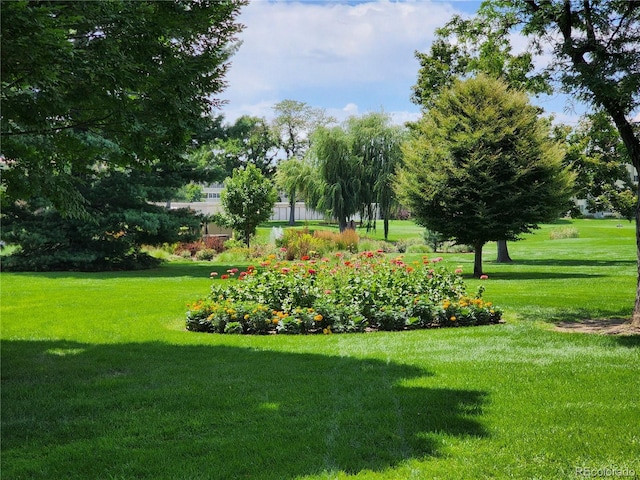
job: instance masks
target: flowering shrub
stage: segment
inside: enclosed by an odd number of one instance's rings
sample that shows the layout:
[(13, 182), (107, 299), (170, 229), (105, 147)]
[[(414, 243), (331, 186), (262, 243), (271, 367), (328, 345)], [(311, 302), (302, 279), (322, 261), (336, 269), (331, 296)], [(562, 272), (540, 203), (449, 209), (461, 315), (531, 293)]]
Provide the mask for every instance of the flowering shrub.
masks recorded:
[(430, 259), (423, 257), (422, 262), (405, 263), (403, 257), (387, 258), (382, 251), (367, 251), (359, 254), (347, 255), (338, 252), (330, 257), (314, 258), (303, 256), (303, 260), (290, 262), (280, 261), (272, 254), (257, 266), (250, 266), (243, 271), (236, 268), (230, 269), (213, 283), (210, 295), (189, 306), (187, 314), (187, 330), (203, 332), (271, 334), (324, 333), (360, 332), (367, 330), (399, 330), (417, 328), (476, 325), (498, 323), (501, 318), (501, 311), (482, 298), (483, 288), (473, 297), (466, 295), (465, 286), (459, 273), (452, 273), (436, 264), (442, 259)]

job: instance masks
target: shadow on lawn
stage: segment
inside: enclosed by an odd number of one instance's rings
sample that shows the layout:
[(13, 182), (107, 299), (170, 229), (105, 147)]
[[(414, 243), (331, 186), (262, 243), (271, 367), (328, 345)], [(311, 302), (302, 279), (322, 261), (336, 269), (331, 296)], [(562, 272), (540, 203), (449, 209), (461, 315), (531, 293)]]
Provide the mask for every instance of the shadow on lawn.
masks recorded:
[(177, 346), (157, 343), (92, 345), (61, 341), (4, 341), (2, 345), (2, 472), (9, 478), (237, 478), (284, 479), (327, 471), (359, 472), (364, 469), (383, 470), (410, 458), (438, 455), (439, 435), (486, 436), (479, 419), (486, 396), (485, 392), (412, 386), (411, 382), (431, 374), (415, 367), (369, 359), (263, 351), (222, 346)]
[(545, 266), (574, 267), (619, 267), (630, 266), (634, 267), (638, 264), (636, 260), (621, 260), (571, 259), (521, 259), (523, 260), (516, 259), (513, 264), (518, 265)]
[(168, 262), (156, 268), (144, 270), (114, 271), (90, 272), (66, 271), (38, 272), (11, 272), (12, 275), (25, 276), (36, 276), (42, 278), (49, 278), (53, 279), (64, 278), (72, 278), (98, 280), (103, 280), (125, 278), (165, 278), (188, 277), (208, 279), (211, 272), (216, 271), (220, 274), (237, 265), (229, 266), (216, 264), (177, 262)]

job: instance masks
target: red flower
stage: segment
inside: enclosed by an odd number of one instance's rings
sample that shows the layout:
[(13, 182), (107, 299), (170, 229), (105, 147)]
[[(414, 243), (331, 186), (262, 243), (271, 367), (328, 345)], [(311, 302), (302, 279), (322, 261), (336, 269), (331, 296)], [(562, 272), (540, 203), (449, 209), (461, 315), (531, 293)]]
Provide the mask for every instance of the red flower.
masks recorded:
[(224, 279), (228, 279), (229, 277), (229, 275), (227, 274), (223, 274), (220, 278), (224, 280)]
[(305, 255), (301, 257), (301, 259), (302, 261), (306, 261), (310, 259), (310, 256), (309, 255)]
[(313, 275), (317, 273), (318, 272), (314, 269), (309, 269), (308, 272), (309, 274)]

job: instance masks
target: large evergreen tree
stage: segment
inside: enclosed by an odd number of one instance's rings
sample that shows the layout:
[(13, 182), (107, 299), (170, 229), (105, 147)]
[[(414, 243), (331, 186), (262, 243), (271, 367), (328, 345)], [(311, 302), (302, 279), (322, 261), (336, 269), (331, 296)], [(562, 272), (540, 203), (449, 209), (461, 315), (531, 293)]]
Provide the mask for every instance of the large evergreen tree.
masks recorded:
[[(105, 0), (94, 2), (56, 1), (2, 2), (1, 63), (2, 137), (1, 154), (3, 158), (2, 197), (3, 211), (19, 230), (19, 220), (29, 213), (34, 221), (44, 211), (54, 210), (63, 219), (79, 218), (95, 227), (103, 222), (96, 216), (111, 214), (108, 192), (102, 197), (91, 190), (105, 184), (103, 178), (139, 186), (130, 190), (121, 185), (112, 194), (132, 194), (126, 203), (149, 218), (156, 213), (148, 202), (168, 200), (172, 195), (172, 190), (202, 175), (185, 154), (188, 147), (197, 144), (215, 124), (211, 109), (219, 105), (217, 98), (224, 86), (224, 76), (235, 48), (235, 36), (242, 28), (235, 20), (245, 0), (150, 1)], [(141, 222), (137, 227), (143, 229), (155, 222)], [(155, 221), (162, 222), (162, 214)]]
[(485, 242), (501, 240), (517, 240), (521, 234), (531, 231), (540, 222), (551, 220), (568, 208), (572, 179), (562, 166), (563, 153), (559, 145), (551, 141), (548, 123), (538, 118), (538, 110), (529, 104), (526, 94), (508, 88), (504, 82), (484, 76), (459, 82), (436, 97), (429, 111), (415, 127), (405, 150), (405, 164), (397, 176), (396, 190), (420, 224), (460, 243), (473, 245), (475, 252), (474, 276), (482, 275), (482, 250)]

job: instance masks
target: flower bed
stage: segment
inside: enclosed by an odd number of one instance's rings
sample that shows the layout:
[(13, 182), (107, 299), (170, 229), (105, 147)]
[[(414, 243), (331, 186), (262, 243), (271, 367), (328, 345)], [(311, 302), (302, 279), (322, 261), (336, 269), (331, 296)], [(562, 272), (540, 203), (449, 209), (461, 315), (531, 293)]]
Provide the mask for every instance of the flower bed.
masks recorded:
[(501, 311), (482, 298), (482, 286), (474, 297), (467, 296), (461, 276), (436, 265), (440, 259), (429, 260), (426, 256), (419, 262), (406, 264), (401, 256), (390, 260), (381, 252), (366, 251), (356, 255), (335, 254), (330, 258), (306, 258), (297, 262), (282, 262), (271, 256), (257, 267), (251, 266), (244, 270), (232, 269), (214, 281), (210, 295), (189, 306), (186, 323), (187, 330), (205, 332), (259, 334), (277, 333), (292, 334), (360, 332), (367, 330), (394, 330), (492, 324), (501, 321)]

